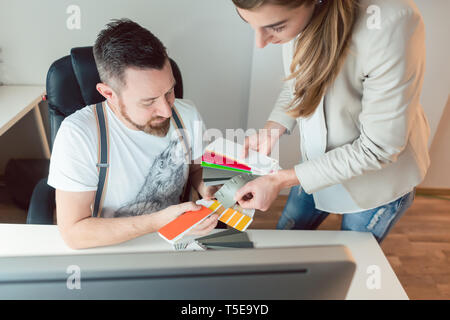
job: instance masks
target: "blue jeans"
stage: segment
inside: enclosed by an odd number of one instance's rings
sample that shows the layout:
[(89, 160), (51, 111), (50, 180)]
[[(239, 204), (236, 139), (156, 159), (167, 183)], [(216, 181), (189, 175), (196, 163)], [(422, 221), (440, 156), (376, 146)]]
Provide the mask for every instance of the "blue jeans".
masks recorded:
[[(341, 228), (341, 230), (345, 230), (367, 232), (371, 232), (380, 244), (391, 229), (413, 202), (415, 195), (415, 190), (385, 205), (372, 209), (355, 213), (343, 214)], [(330, 213), (316, 209), (313, 196), (308, 194), (302, 189), (300, 191), (300, 186), (296, 186), (291, 189), (287, 202), (277, 225), (277, 229), (283, 229), (316, 230), (327, 217)]]

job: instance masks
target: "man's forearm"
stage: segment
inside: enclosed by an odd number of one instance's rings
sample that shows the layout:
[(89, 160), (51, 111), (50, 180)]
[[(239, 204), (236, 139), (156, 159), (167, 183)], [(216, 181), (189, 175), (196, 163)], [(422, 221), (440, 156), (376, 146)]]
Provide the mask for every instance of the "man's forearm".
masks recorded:
[(108, 218), (95, 218), (91, 217), (80, 220), (71, 226), (69, 230), (62, 232), (64, 239), (69, 246), (74, 249), (79, 249), (102, 246), (112, 245), (127, 241), (151, 232), (156, 232), (160, 227), (157, 217), (153, 214), (130, 217)]

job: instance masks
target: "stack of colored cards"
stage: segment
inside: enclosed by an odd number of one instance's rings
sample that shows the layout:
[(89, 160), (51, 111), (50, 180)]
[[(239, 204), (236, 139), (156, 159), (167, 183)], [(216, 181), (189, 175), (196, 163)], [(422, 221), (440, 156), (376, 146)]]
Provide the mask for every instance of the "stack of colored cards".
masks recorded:
[(243, 151), (243, 146), (234, 142), (222, 138), (218, 138), (212, 143), (207, 146), (204, 154), (202, 157), (202, 167), (210, 168), (212, 169), (229, 171), (241, 173), (247, 173), (255, 175), (265, 175), (280, 169), (278, 161), (255, 151), (250, 149), (248, 151), (248, 156), (245, 158), (242, 157)]
[(253, 242), (250, 241), (247, 233), (234, 229), (229, 229), (224, 231), (216, 233), (199, 238), (195, 239), (198, 244), (209, 249), (222, 249), (245, 248), (254, 248)]

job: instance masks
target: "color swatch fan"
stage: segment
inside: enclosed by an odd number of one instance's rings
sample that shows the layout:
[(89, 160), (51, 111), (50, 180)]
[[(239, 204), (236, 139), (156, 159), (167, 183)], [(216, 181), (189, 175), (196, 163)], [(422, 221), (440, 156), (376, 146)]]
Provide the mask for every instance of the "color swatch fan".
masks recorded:
[(241, 211), (231, 208), (226, 209), (216, 200), (202, 200), (197, 200), (197, 204), (203, 207), (199, 210), (186, 212), (164, 226), (158, 230), (158, 234), (164, 239), (170, 243), (174, 243), (181, 239), (184, 235), (197, 225), (213, 214), (215, 213), (219, 214), (219, 220), (236, 229), (237, 230), (242, 231), (246, 230), (253, 220), (254, 210), (249, 210), (241, 209)]
[(220, 221), (239, 231), (245, 231), (252, 222), (255, 210), (245, 209), (240, 208), (236, 205), (232, 207), (228, 208), (224, 207), (219, 201), (215, 200), (202, 200), (197, 201), (196, 203), (202, 205), (210, 210), (214, 213), (219, 214), (219, 221)]

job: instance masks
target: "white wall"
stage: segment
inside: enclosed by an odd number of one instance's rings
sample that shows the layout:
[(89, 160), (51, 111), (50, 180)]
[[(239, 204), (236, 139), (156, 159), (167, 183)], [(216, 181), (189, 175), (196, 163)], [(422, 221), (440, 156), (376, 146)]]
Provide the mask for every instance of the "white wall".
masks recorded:
[[(228, 128), (241, 128), (246, 126), (251, 63), (253, 46), (251, 29), (238, 17), (230, 0), (222, 1), (200, 0), (191, 1), (181, 0), (98, 0), (94, 1), (84, 0), (0, 0), (0, 38), (1, 58), (4, 62), (0, 66), (0, 82), (7, 84), (44, 84), (47, 71), (53, 61), (69, 53), (71, 47), (93, 45), (97, 34), (112, 18), (127, 17), (139, 23), (154, 33), (168, 47), (169, 55), (177, 61), (181, 69), (185, 86), (185, 97), (194, 101), (203, 115), (208, 127), (223, 129)], [(81, 30), (69, 30), (66, 26), (66, 21), (70, 15), (65, 12), (69, 5), (78, 5), (81, 10)]]
[[(426, 28), (426, 44), (427, 52), (425, 77), (421, 101), (430, 123), (431, 131), (430, 146), (435, 135), (442, 115), (444, 111), (450, 91), (450, 43), (448, 33), (450, 29), (450, 20), (448, 16), (450, 9), (450, 0), (415, 0), (417, 5), (423, 16)], [(281, 80), (284, 76), (282, 64), (281, 46), (270, 45), (263, 49), (255, 49), (253, 54), (252, 77), (249, 106), (248, 126), (262, 126), (269, 115), (281, 87)], [(286, 168), (293, 167), (300, 159), (298, 147), (299, 143), (299, 134), (295, 131), (292, 136), (283, 138), (280, 145), (281, 167)], [(427, 179), (425, 187), (450, 188), (450, 181), (445, 179), (445, 175), (434, 174)], [(432, 165), (445, 162), (450, 164), (450, 153), (438, 153), (437, 147), (432, 150)], [(450, 136), (439, 135), (439, 139), (447, 139), (434, 145), (438, 146), (444, 146), (448, 149)], [(447, 165), (446, 167), (431, 168), (434, 172), (443, 170), (450, 171)], [(446, 125), (441, 123), (441, 127)]]
[(450, 96), (449, 94), (447, 105), (441, 119), (434, 139), (430, 149), (430, 153), (431, 165), (423, 182), (419, 187), (424, 188), (450, 189), (450, 169), (449, 167), (450, 161)]
[(450, 12), (450, 1), (446, 0), (415, 0), (416, 3), (423, 16), (426, 30), (426, 69), (422, 94), (422, 104), (429, 120), (432, 134), (429, 145), (431, 144), (436, 133), (441, 118), (447, 103), (448, 96), (450, 93), (450, 43), (449, 39), (450, 25), (450, 20), (448, 16)]

